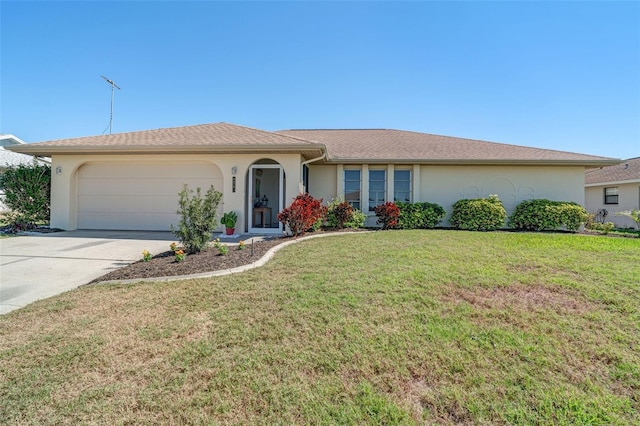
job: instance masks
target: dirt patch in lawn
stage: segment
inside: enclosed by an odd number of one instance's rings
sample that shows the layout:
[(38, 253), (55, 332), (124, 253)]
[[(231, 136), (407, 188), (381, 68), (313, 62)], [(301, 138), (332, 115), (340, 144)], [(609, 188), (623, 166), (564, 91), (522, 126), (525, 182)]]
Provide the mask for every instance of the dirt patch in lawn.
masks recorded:
[(551, 310), (559, 312), (583, 313), (592, 308), (590, 303), (562, 288), (537, 285), (518, 284), (505, 287), (492, 287), (455, 288), (443, 298), (447, 301), (457, 303), (464, 301), (477, 308), (496, 309), (503, 309), (508, 308), (532, 312), (543, 310)]

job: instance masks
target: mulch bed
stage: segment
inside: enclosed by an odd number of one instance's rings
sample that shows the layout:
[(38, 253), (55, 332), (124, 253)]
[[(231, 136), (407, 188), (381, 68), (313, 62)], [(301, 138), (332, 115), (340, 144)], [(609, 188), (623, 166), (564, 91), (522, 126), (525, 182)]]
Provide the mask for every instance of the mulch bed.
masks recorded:
[[(270, 239), (251, 243), (251, 239), (245, 240), (245, 246), (244, 250), (238, 250), (236, 246), (230, 246), (227, 255), (221, 255), (218, 250), (212, 247), (205, 251), (195, 254), (188, 254), (183, 262), (176, 262), (174, 253), (169, 251), (156, 255), (148, 263), (141, 260), (119, 269), (113, 271), (88, 283), (93, 284), (106, 281), (164, 277), (187, 275), (225, 270), (252, 263), (260, 259), (270, 249), (285, 242), (290, 241), (293, 237), (274, 237)], [(329, 233), (358, 232), (365, 232), (371, 230), (361, 228), (359, 229), (320, 230), (305, 234), (314, 235)]]
[(246, 242), (244, 250), (238, 250), (236, 246), (230, 246), (227, 255), (221, 255), (218, 250), (212, 247), (197, 254), (187, 254), (183, 262), (176, 262), (174, 253), (169, 251), (156, 255), (148, 263), (141, 260), (129, 265), (111, 272), (94, 280), (90, 284), (106, 281), (145, 278), (188, 275), (230, 269), (257, 261), (271, 248), (290, 239), (281, 237), (268, 240), (258, 241), (251, 244), (250, 240)]

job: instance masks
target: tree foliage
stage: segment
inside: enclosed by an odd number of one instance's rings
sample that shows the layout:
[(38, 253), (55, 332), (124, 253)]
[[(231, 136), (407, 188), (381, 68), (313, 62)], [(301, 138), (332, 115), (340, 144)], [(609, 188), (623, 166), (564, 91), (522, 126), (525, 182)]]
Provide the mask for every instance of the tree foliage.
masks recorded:
[(216, 191), (212, 185), (207, 191), (203, 198), (201, 192), (201, 188), (196, 188), (195, 192), (185, 184), (179, 194), (179, 208), (177, 212), (180, 217), (177, 229), (172, 224), (170, 227), (172, 233), (178, 237), (189, 253), (196, 253), (202, 251), (210, 240), (214, 231), (218, 224), (217, 217), (217, 212), (218, 206), (222, 197), (222, 192)]
[(14, 166), (9, 166), (0, 177), (0, 190), (4, 192), (3, 202), (11, 211), (6, 215), (11, 225), (18, 229), (28, 229), (34, 227), (40, 222), (49, 222), (50, 218), (51, 192), (51, 168), (49, 164), (39, 163), (35, 161), (30, 164), (21, 164)]

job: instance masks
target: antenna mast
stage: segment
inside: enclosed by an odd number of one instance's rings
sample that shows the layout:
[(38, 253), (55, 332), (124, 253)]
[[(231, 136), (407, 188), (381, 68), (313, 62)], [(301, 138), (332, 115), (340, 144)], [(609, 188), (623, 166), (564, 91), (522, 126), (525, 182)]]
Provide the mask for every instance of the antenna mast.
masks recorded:
[(102, 75), (101, 76), (107, 83), (111, 85), (111, 101), (110, 118), (109, 129), (109, 133), (112, 134), (113, 109), (114, 97), (114, 87), (119, 89), (120, 90), (122, 89), (113, 81)]

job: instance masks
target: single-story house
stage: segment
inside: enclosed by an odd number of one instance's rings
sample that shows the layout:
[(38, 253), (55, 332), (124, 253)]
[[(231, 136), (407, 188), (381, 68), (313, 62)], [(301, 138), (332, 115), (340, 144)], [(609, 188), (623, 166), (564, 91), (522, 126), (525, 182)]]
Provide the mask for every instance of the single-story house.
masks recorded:
[(341, 196), (370, 216), (368, 224), (375, 224), (372, 208), (386, 201), (398, 200), (415, 202), (424, 201), (439, 203), (450, 213), (452, 204), (459, 199), (481, 197), (497, 193), (510, 212), (520, 201), (533, 198), (574, 201), (584, 205), (584, 169), (619, 164), (619, 159), (396, 130), (378, 129), (346, 130), (287, 130), (271, 132), (225, 123), (208, 124), (58, 140), (12, 147), (15, 152), (52, 157), (52, 226), (64, 229), (167, 230), (170, 224), (177, 222), (177, 195), (183, 184), (205, 189), (212, 185), (224, 195), (221, 211), (235, 211), (239, 217), (237, 231), (253, 233), (279, 233), (283, 230), (276, 218), (277, 212), (288, 205), (297, 194), (305, 191), (327, 202)]
[(596, 220), (602, 222), (612, 222), (618, 227), (635, 227), (635, 223), (631, 218), (624, 216), (615, 216), (619, 211), (640, 210), (640, 157), (636, 157), (625, 160), (619, 164), (586, 171), (585, 176), (585, 208), (591, 213), (596, 214)]

